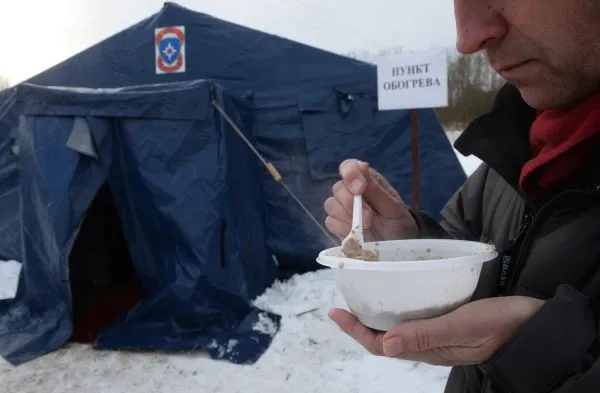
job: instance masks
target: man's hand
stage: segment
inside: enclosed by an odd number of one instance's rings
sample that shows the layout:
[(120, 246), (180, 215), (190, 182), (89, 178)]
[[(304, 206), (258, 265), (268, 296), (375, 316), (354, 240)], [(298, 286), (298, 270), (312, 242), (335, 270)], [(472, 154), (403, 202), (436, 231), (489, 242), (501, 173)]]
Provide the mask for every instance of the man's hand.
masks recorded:
[(398, 193), (387, 181), (382, 175), (373, 169), (366, 163), (354, 159), (350, 159), (341, 163), (339, 170), (341, 178), (333, 187), (333, 195), (325, 201), (324, 208), (328, 216), (324, 223), (329, 230), (340, 238), (344, 238), (351, 232), (351, 227), (354, 195), (362, 195), (364, 208), (363, 217), (364, 236), (366, 241), (385, 240), (392, 240), (416, 237), (418, 233), (418, 228), (407, 207)]
[(434, 365), (452, 366), (478, 364), (486, 361), (504, 344), (513, 336), (518, 329), (542, 307), (545, 301), (529, 297), (509, 296), (481, 300), (469, 303), (443, 316), (431, 319), (410, 321), (399, 325), (386, 333), (373, 331), (360, 323), (353, 314), (341, 309), (330, 310), (330, 317), (344, 332), (352, 337), (374, 355), (424, 362)]

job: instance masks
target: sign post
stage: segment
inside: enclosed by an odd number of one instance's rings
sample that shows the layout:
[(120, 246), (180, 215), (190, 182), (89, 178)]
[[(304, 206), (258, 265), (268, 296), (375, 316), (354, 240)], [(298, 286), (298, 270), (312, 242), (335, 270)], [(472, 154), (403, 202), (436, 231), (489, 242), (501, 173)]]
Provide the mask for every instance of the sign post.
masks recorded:
[(419, 129), (418, 108), (428, 108), (443, 107), (448, 105), (448, 76), (446, 52), (442, 50), (436, 51), (430, 51), (416, 52), (380, 57), (377, 63), (378, 85), (378, 104), (379, 110), (409, 110), (411, 122), (412, 177), (412, 206), (413, 212), (418, 213), (420, 209), (419, 136)]

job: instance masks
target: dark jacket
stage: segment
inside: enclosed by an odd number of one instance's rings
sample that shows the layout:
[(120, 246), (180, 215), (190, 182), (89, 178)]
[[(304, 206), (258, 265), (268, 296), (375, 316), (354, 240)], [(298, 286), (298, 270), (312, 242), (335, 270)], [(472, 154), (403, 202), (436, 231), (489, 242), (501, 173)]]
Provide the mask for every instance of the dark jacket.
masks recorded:
[(485, 364), (452, 368), (445, 393), (600, 393), (600, 367), (598, 338), (600, 307), (600, 153), (600, 144), (596, 154), (576, 178), (563, 185), (556, 195), (547, 201), (535, 204), (525, 198), (519, 191), (518, 180), (523, 165), (531, 156), (528, 134), (536, 112), (527, 106), (514, 86), (506, 85), (497, 96), (492, 110), (473, 122), (455, 143), (455, 147), (465, 155), (472, 154), (485, 161), (445, 206), (440, 225), (423, 214), (418, 221), (422, 237), (449, 237), (487, 242), (495, 245), (501, 254), (498, 259), (485, 265), (473, 299), (505, 295), (524, 295), (548, 300), (541, 310)]

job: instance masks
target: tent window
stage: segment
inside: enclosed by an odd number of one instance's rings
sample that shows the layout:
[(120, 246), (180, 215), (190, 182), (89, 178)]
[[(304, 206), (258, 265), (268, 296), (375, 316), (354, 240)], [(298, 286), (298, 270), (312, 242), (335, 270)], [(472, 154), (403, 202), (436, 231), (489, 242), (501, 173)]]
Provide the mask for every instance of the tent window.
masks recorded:
[(377, 147), (363, 142), (372, 139), (371, 135), (376, 129), (375, 125), (376, 120), (374, 98), (365, 94), (344, 94), (329, 91), (321, 94), (314, 94), (300, 97), (298, 103), (309, 162), (309, 170), (313, 179), (320, 180), (338, 178), (338, 165), (347, 157), (349, 150), (354, 158), (367, 159)]
[(130, 256), (118, 213), (108, 185), (104, 184), (99, 190), (87, 211), (79, 232), (69, 256), (69, 279), (71, 290), (73, 319), (75, 323), (73, 341), (80, 342), (91, 342), (95, 340), (98, 333), (126, 312), (143, 297), (142, 289)]

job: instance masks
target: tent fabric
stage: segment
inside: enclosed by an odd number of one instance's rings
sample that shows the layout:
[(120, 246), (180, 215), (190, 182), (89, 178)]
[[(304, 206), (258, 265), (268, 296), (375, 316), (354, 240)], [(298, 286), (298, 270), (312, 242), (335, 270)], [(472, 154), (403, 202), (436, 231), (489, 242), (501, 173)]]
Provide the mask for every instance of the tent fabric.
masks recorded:
[[(136, 268), (153, 300), (141, 303), (128, 316), (104, 331), (96, 343), (102, 347), (123, 348), (141, 346), (176, 350), (195, 345), (207, 348), (208, 336), (223, 344), (225, 337), (250, 344), (257, 333), (247, 328), (259, 317), (276, 332), (277, 317), (248, 307), (247, 300), (259, 293), (274, 278), (317, 269), (316, 254), (331, 244), (280, 185), (275, 182), (253, 154), (210, 107), (210, 96), (204, 93), (211, 80), (217, 98), (266, 159), (275, 165), (287, 184), (321, 223), (325, 218), (323, 203), (338, 177), (337, 167), (344, 158), (355, 157), (371, 162), (411, 203), (410, 125), (407, 111), (377, 111), (377, 69), (372, 65), (192, 11), (167, 2), (160, 11), (34, 77), (2, 101), (10, 108), (0, 121), (0, 258), (23, 260), (24, 268), (17, 300), (9, 306), (0, 333), (0, 353), (12, 361), (23, 361), (56, 348), (67, 339), (72, 328), (68, 315), (68, 247), (92, 198), (105, 181), (109, 182)], [(433, 110), (419, 110), (422, 208), (437, 219), (443, 205), (465, 180), (464, 172)], [(185, 72), (156, 73), (155, 29), (175, 26), (185, 28)], [(242, 355), (223, 354), (233, 361), (252, 361), (268, 344), (259, 340), (253, 350), (245, 348)], [(36, 326), (37, 336), (16, 332), (26, 326)]]
[[(50, 86), (67, 86), (87, 88), (115, 88), (177, 82), (199, 79), (211, 79), (226, 87), (232, 94), (249, 99), (254, 107), (254, 134), (258, 151), (270, 159), (314, 216), (322, 222), (325, 218), (322, 199), (329, 195), (341, 157), (360, 157), (372, 163), (401, 191), (407, 202), (411, 200), (411, 181), (408, 111), (377, 112), (374, 98), (377, 93), (377, 69), (372, 65), (190, 10), (168, 1), (160, 11), (30, 79), (31, 83)], [(269, 174), (263, 171), (263, 185), (268, 212), (267, 235), (268, 244), (280, 267), (293, 273), (319, 268), (315, 260), (316, 253), (329, 244), (328, 240), (282, 188), (273, 182)], [(420, 110), (422, 208), (438, 220), (442, 206), (466, 178), (463, 170), (432, 109)], [(185, 28), (185, 72), (158, 75), (155, 71), (154, 42), (155, 28), (181, 26)], [(352, 92), (357, 96), (351, 105), (338, 98)], [(293, 222), (295, 230), (281, 230)], [(0, 248), (15, 248), (10, 244), (4, 247), (0, 238)]]
[(18, 147), (15, 142), (15, 138), (17, 130), (18, 112), (15, 108), (15, 89), (8, 89), (0, 92), (0, 260), (21, 260), (20, 215), (20, 197), (18, 179)]
[[(235, 363), (252, 363), (265, 351), (279, 325), (280, 317), (252, 306), (251, 301), (273, 283), (276, 272), (264, 239), (264, 207), (256, 164), (249, 150), (210, 107), (211, 96), (247, 131), (251, 125), (244, 103), (231, 97), (218, 85), (205, 80), (147, 88), (127, 88), (104, 91), (47, 88), (30, 85), (20, 85), (19, 94), (24, 106), (18, 139), (19, 144), (20, 188), (23, 198), (23, 267), (16, 298), (0, 302), (0, 351), (5, 359), (17, 364), (56, 349), (68, 341), (73, 331), (67, 259), (87, 209), (101, 186), (107, 182), (114, 199), (135, 269), (147, 294), (143, 301), (100, 334), (95, 344), (97, 348), (149, 348), (167, 351), (181, 351), (204, 347), (214, 358), (224, 358)], [(65, 144), (82, 122), (86, 123), (97, 158), (71, 149)]]
[[(168, 1), (160, 11), (78, 54), (31, 78), (28, 82), (44, 85), (109, 88), (136, 85), (150, 85), (163, 82), (177, 82), (199, 79), (213, 79), (230, 88), (234, 87), (239, 91), (245, 89), (284, 88), (321, 85), (325, 86), (350, 79), (370, 80), (376, 73), (371, 65), (326, 51), (190, 10)], [(157, 75), (155, 71), (154, 42), (155, 27), (183, 26), (185, 30), (185, 72)]]
[[(311, 94), (256, 93), (251, 97), (256, 116), (254, 135), (267, 160), (276, 164), (286, 181), (321, 222), (327, 218), (322, 206), (339, 176), (338, 166), (346, 158), (356, 158), (369, 162), (373, 168), (381, 172), (400, 193), (408, 204), (412, 204), (412, 159), (410, 135), (411, 121), (409, 111), (377, 111), (377, 91), (370, 82), (349, 85), (339, 85), (335, 88), (314, 88)], [(314, 256), (323, 249), (331, 246), (329, 239), (321, 232), (317, 230), (312, 222), (279, 185), (269, 180), (269, 173), (263, 173), (265, 190), (267, 197), (269, 245), (279, 260), (281, 268), (292, 272), (302, 272), (314, 269)], [(438, 218), (440, 209), (466, 178), (456, 156), (433, 111), (419, 109), (421, 208)]]

